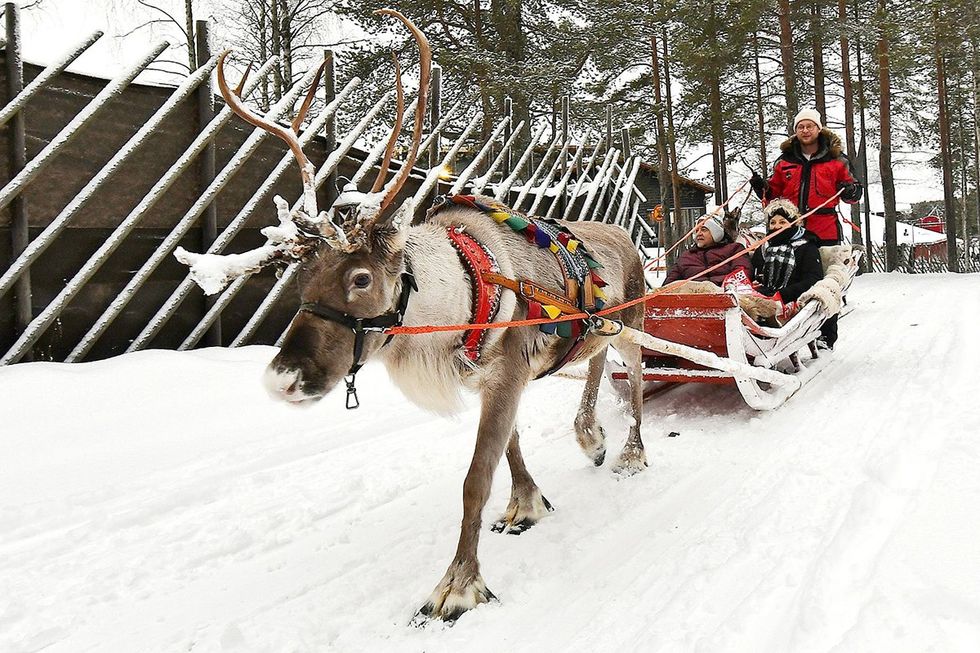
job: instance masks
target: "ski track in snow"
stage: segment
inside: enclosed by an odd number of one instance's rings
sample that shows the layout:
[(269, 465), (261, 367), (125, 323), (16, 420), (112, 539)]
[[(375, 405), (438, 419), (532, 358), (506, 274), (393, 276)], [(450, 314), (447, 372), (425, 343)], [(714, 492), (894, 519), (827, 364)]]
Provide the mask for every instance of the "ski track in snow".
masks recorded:
[[(390, 384), (382, 367), (370, 364), (358, 377), (362, 409), (346, 412), (340, 391), (307, 410), (275, 403), (261, 390), (260, 371), (275, 351), (268, 347), (185, 352), (147, 351), (89, 364), (28, 363), (0, 369), (0, 651), (35, 651), (980, 651), (980, 474), (976, 320), (980, 315), (980, 276), (866, 275), (855, 282), (834, 360), (782, 408), (763, 414), (747, 408), (734, 388), (688, 385), (657, 397), (645, 406), (643, 430), (651, 468), (625, 481), (589, 463), (575, 443), (572, 421), (583, 383), (556, 376), (530, 385), (519, 418), (527, 467), (557, 511), (519, 538), (483, 530), (480, 547), (483, 577), (501, 600), (467, 613), (452, 627), (406, 625), (452, 560), (461, 516), (461, 487), (472, 450), (479, 405), (474, 399), (457, 419), (436, 418), (410, 405)], [(625, 439), (626, 418), (615, 394), (605, 385), (599, 403), (612, 460)], [(507, 504), (510, 480), (503, 460), (483, 520), (488, 525)]]

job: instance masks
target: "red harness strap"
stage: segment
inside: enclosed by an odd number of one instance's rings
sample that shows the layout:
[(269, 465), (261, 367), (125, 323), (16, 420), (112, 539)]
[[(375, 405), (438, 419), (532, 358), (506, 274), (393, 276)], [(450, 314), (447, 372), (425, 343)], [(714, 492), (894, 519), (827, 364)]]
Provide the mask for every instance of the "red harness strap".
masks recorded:
[[(500, 268), (492, 254), (480, 243), (459, 227), (448, 227), (447, 234), (450, 241), (456, 249), (473, 282), (473, 314), (472, 323), (483, 324), (491, 322), (497, 314), (503, 287), (484, 280), (484, 274), (499, 274)], [(479, 360), (487, 329), (466, 331), (463, 341), (465, 355), (474, 363)]]

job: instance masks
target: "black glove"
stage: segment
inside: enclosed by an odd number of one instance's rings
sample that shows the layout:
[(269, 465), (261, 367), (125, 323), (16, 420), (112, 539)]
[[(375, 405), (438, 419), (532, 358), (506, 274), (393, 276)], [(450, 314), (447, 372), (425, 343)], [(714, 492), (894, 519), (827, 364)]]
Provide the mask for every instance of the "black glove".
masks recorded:
[(843, 200), (849, 202), (855, 202), (861, 197), (862, 191), (861, 185), (855, 182), (839, 182), (838, 189), (842, 190), (840, 197)]
[(756, 287), (756, 292), (767, 297), (772, 297), (776, 291), (770, 287), (763, 285)]
[(751, 187), (758, 197), (762, 200), (767, 187), (767, 183), (757, 172), (753, 171), (752, 176), (749, 181)]

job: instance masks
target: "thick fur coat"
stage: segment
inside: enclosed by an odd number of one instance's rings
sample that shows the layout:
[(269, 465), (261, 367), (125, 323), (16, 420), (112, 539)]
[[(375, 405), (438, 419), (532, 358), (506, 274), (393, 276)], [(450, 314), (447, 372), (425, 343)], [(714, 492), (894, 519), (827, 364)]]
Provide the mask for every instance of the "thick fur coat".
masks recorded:
[[(479, 211), (460, 206), (448, 206), (430, 216), (424, 224), (410, 227), (404, 253), (420, 281), (418, 292), (413, 293), (405, 317), (406, 326), (468, 322), (471, 318), (472, 288), (469, 276), (445, 233), (450, 226), (460, 226), (493, 252), (502, 274), (513, 279), (528, 279), (555, 290), (564, 289), (564, 280), (552, 253), (528, 243), (524, 237)], [(381, 357), (396, 385), (416, 404), (440, 413), (453, 413), (461, 407), (460, 387), (478, 390), (492, 376), (505, 373), (482, 361), (493, 361), (504, 344), (504, 328), (487, 331), (480, 362), (473, 364), (464, 356), (460, 331), (396, 337), (381, 352)], [(643, 295), (641, 264), (629, 237), (622, 228), (591, 222), (569, 222), (564, 224), (604, 267), (598, 272), (609, 285), (604, 289), (609, 306)], [(534, 376), (546, 371), (562, 356), (569, 345), (568, 341), (527, 327), (521, 344)], [(527, 305), (508, 290), (504, 290), (495, 323), (526, 319)], [(609, 343), (605, 338), (590, 336), (578, 354), (575, 361), (587, 360)], [(623, 311), (624, 322), (642, 329), (642, 306)]]

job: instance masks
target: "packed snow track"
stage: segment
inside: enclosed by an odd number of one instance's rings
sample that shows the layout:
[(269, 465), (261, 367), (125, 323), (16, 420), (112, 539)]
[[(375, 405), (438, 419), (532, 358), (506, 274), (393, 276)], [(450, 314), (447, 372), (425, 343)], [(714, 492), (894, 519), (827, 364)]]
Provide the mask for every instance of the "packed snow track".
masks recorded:
[[(382, 367), (370, 364), (357, 379), (362, 409), (345, 411), (342, 388), (309, 409), (290, 406), (267, 398), (260, 381), (272, 347), (183, 352), (147, 351), (89, 364), (29, 363), (0, 368), (0, 650), (5, 651), (667, 651), (980, 651), (980, 342), (980, 275), (866, 275), (855, 280), (834, 361), (780, 409), (762, 414), (747, 408), (734, 387), (684, 386), (647, 402), (643, 426), (650, 468), (628, 480), (591, 465), (575, 443), (572, 421), (583, 382), (563, 375), (534, 383), (524, 397), (519, 419), (527, 466), (556, 511), (520, 537), (490, 533), (489, 525), (506, 506), (510, 488), (506, 463), (498, 468), (479, 546), (483, 577), (500, 600), (467, 613), (454, 625), (407, 626), (443, 573), (454, 552), (461, 513), (461, 487), (472, 450), (479, 405), (474, 400), (458, 419), (436, 418), (410, 405), (389, 382)], [(604, 385), (599, 406), (613, 452), (622, 444), (627, 425), (615, 392)]]

